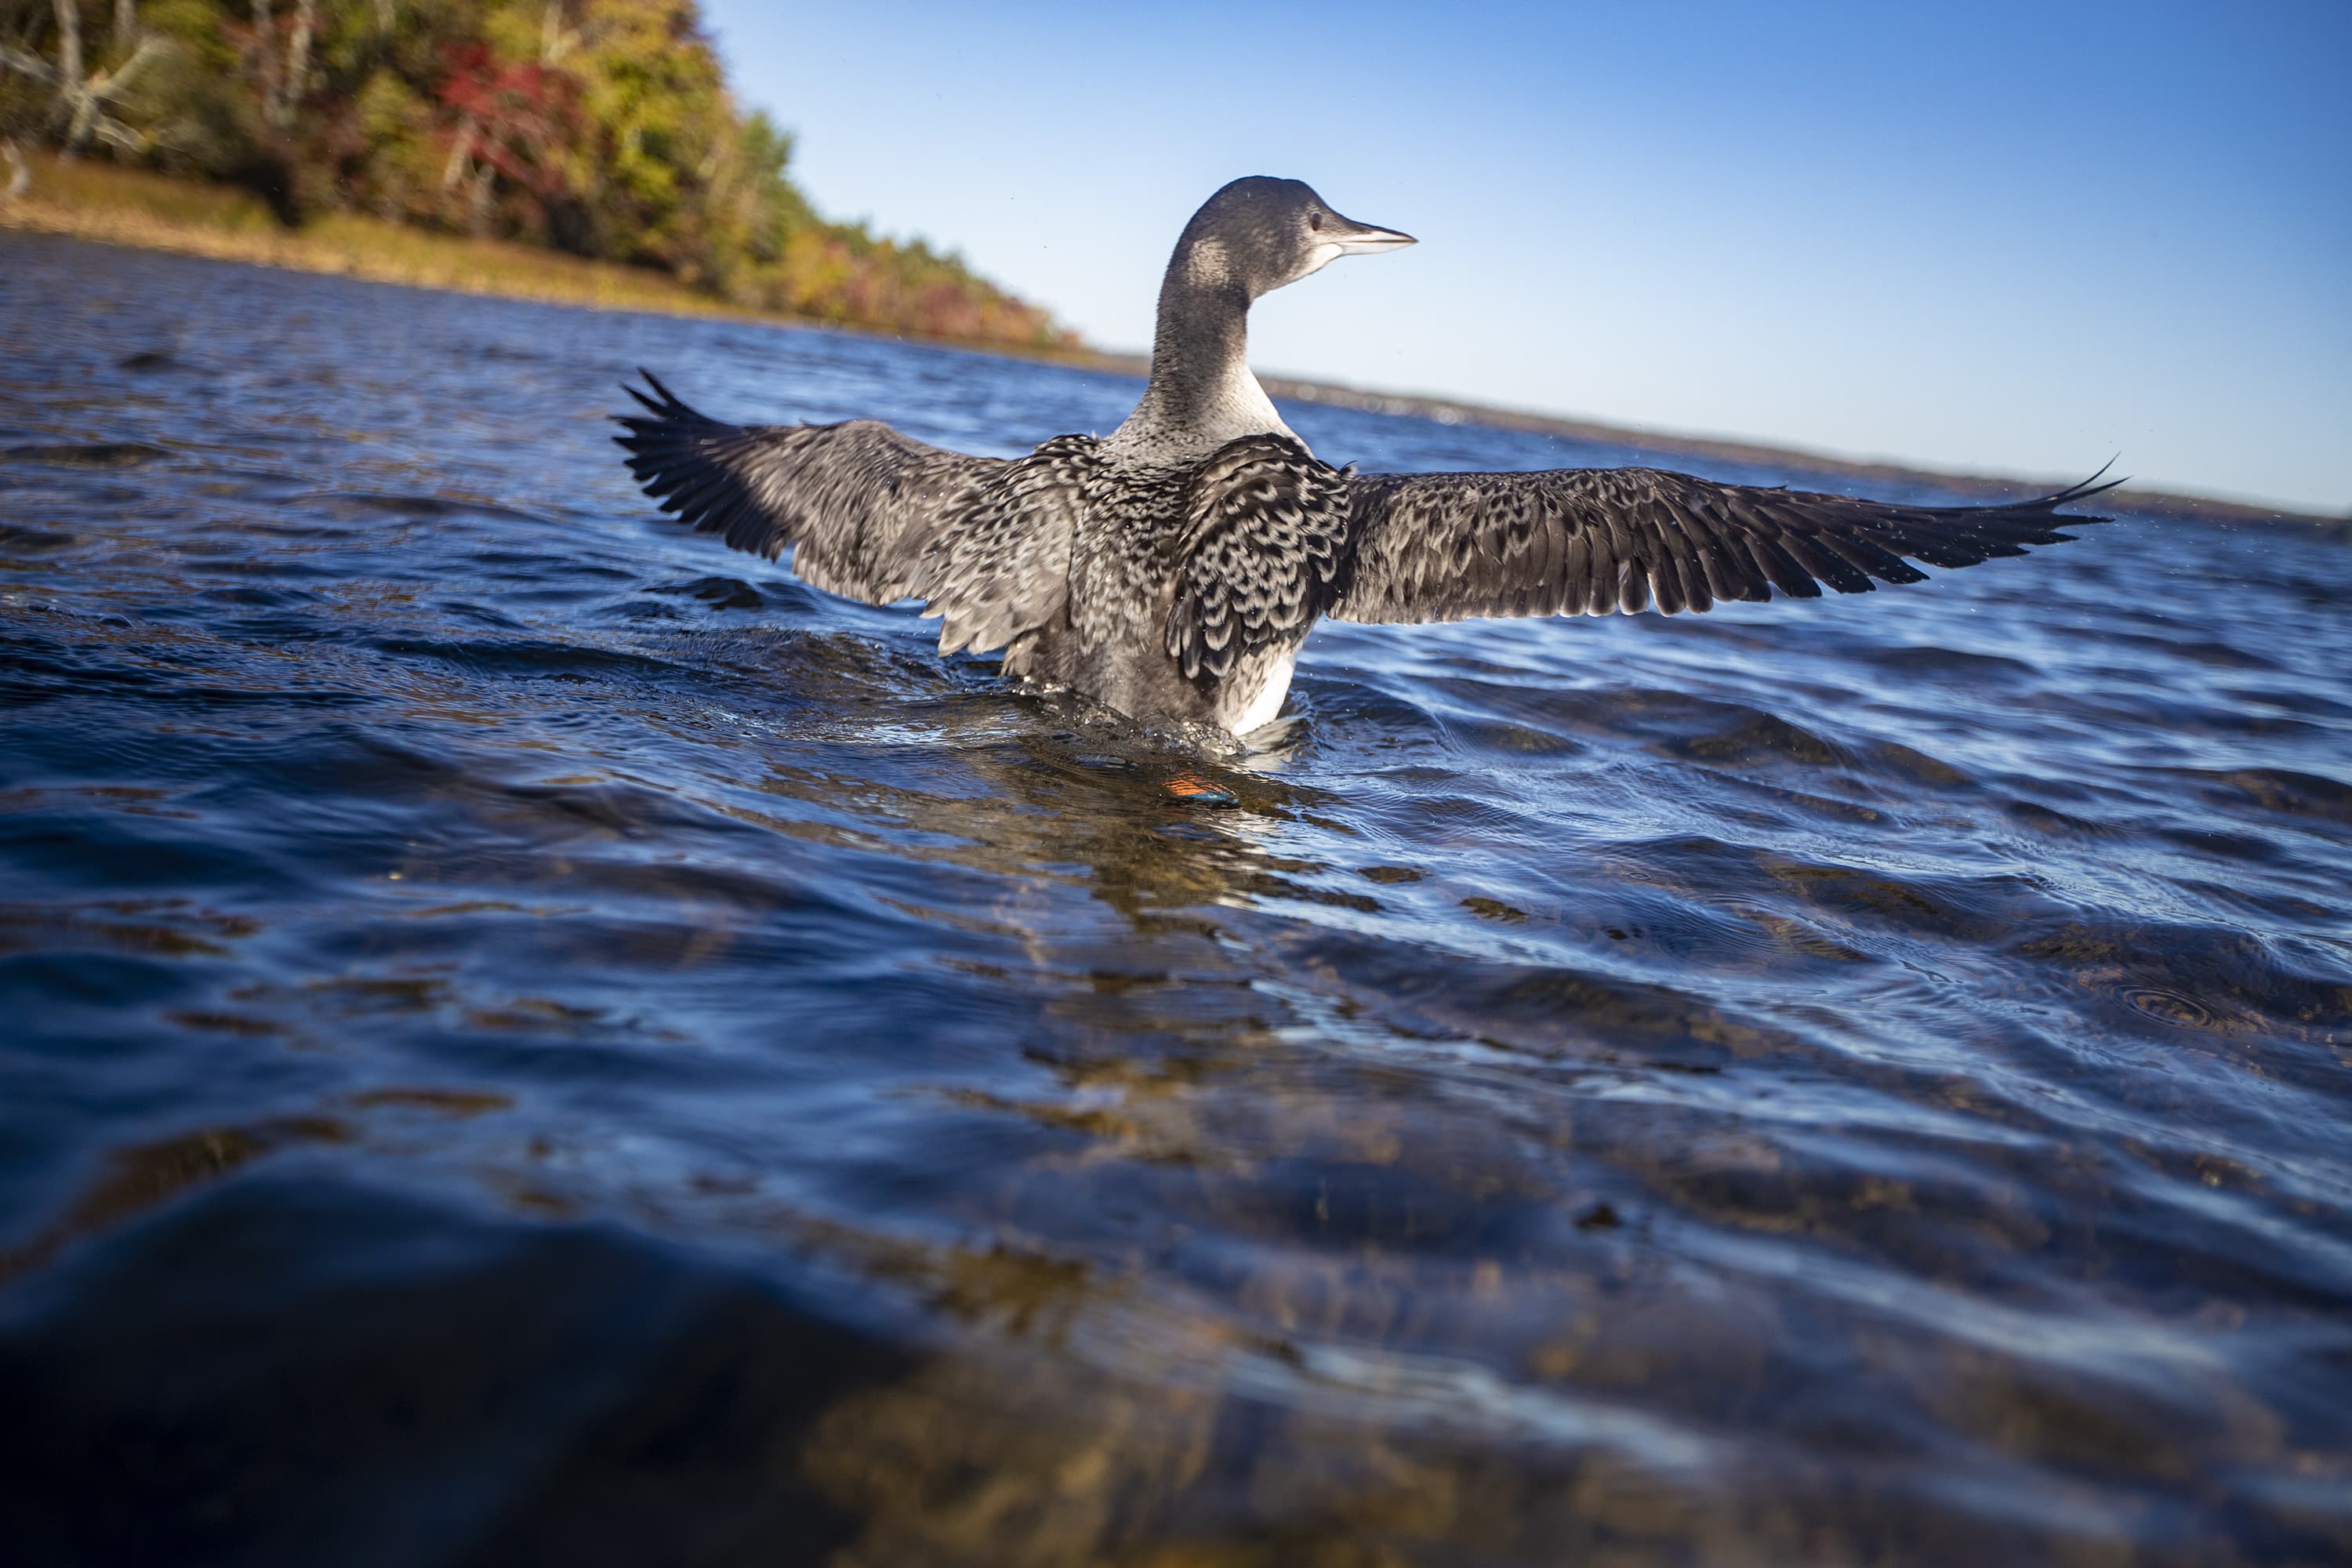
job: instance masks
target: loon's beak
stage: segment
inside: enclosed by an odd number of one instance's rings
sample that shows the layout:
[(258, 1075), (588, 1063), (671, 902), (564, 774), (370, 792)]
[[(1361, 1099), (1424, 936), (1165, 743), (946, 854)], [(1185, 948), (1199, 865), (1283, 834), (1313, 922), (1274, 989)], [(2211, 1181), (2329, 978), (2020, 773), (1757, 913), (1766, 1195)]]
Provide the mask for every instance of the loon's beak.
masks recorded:
[(1372, 254), (1394, 249), (1417, 243), (1413, 236), (1357, 222), (1332, 213), (1314, 235), (1298, 272), (1289, 281), (1313, 274), (1342, 256)]
[(1338, 244), (1339, 255), (1374, 254), (1399, 248), (1417, 243), (1415, 237), (1402, 232), (1358, 223), (1353, 220), (1339, 219), (1339, 227), (1328, 237)]

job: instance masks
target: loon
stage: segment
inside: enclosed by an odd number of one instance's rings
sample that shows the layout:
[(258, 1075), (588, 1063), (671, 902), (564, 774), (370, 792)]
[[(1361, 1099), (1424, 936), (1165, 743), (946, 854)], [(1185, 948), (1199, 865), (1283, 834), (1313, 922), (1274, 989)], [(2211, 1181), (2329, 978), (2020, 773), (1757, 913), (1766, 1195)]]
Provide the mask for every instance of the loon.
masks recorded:
[(1148, 386), (1132, 414), (1109, 436), (1058, 435), (1015, 459), (970, 456), (919, 443), (870, 418), (824, 426), (736, 426), (700, 415), (646, 371), (646, 391), (625, 387), (645, 412), (620, 416), (628, 468), (663, 509), (735, 548), (775, 558), (791, 547), (796, 574), (818, 588), (878, 605), (913, 598), (941, 621), (940, 652), (1002, 650), (1004, 674), (1069, 690), (1148, 723), (1207, 724), (1241, 737), (1278, 715), (1300, 647), (1318, 617), (1376, 624), (1709, 609), (1714, 603), (1856, 592), (1926, 579), (1906, 558), (1948, 569), (2072, 539), (2058, 528), (2108, 520), (2054, 511), (2114, 487), (2096, 480), (2011, 504), (1927, 507), (1732, 484), (1645, 467), (1489, 473), (1365, 474), (1325, 465), (1285, 423), (1245, 362), (1245, 324), (1252, 301), (1346, 257), (1413, 245), (1412, 236), (1342, 217), (1304, 182), (1250, 176), (1219, 189), (1184, 226), (1162, 280)]

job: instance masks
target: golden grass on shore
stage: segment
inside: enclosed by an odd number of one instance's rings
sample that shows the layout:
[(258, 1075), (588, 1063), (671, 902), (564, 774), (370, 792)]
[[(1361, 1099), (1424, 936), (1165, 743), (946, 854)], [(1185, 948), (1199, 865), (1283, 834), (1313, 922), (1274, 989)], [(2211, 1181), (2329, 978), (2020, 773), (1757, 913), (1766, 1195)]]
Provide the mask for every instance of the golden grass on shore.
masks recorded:
[(480, 295), (676, 314), (797, 321), (797, 318), (748, 311), (713, 300), (659, 273), (505, 242), (443, 235), (354, 215), (325, 215), (292, 230), (280, 224), (260, 198), (242, 191), (37, 153), (29, 156), (31, 186), (14, 200), (0, 196), (0, 226), (207, 258)]

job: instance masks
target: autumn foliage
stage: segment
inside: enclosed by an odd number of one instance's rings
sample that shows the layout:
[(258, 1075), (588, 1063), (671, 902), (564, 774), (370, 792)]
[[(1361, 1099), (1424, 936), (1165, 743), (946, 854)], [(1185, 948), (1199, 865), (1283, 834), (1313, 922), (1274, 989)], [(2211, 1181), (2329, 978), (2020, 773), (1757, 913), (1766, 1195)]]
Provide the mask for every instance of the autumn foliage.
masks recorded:
[[(979, 279), (959, 258), (819, 217), (788, 177), (792, 140), (760, 115), (739, 113), (692, 0), (0, 0), (0, 39), (26, 68), (0, 72), (0, 133), (30, 136), (160, 171), (243, 184), (264, 195), (285, 223), (341, 210), (660, 269), (720, 300), (854, 325), (961, 341), (1034, 347), (1072, 345), (1045, 314)], [(95, 82), (143, 50), (134, 82), (107, 97), (104, 140), (77, 132), (57, 67), (69, 42)]]

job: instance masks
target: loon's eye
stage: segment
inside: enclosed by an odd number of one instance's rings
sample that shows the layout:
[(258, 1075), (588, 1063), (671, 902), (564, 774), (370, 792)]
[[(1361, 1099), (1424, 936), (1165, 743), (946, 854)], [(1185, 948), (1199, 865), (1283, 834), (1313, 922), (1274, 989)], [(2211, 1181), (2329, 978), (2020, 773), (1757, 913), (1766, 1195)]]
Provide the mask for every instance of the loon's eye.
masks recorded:
[(1310, 213), (1308, 220), (1310, 230), (1319, 231), (1323, 226), (1323, 217), (1319, 211)]

